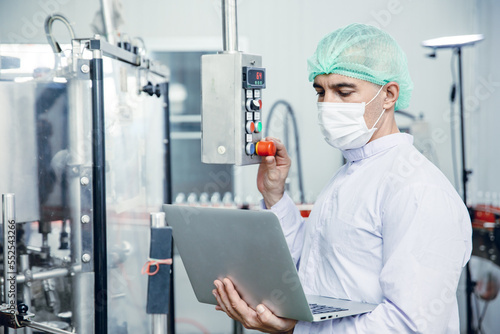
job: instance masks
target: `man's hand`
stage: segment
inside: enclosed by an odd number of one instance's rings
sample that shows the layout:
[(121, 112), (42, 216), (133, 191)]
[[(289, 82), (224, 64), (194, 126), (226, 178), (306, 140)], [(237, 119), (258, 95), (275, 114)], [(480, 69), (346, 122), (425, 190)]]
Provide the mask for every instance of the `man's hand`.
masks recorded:
[(260, 165), (257, 178), (257, 185), (259, 190), (263, 196), (266, 207), (269, 209), (281, 199), (284, 193), (285, 183), (291, 164), (291, 160), (288, 155), (285, 147), (279, 139), (268, 137), (264, 140), (274, 142), (276, 146), (276, 156), (264, 156)]
[(213, 284), (217, 287), (212, 291), (218, 302), (216, 310), (224, 311), (228, 316), (234, 320), (241, 322), (246, 329), (258, 330), (267, 333), (273, 333), (292, 334), (297, 321), (292, 319), (279, 318), (272, 313), (268, 308), (261, 304), (257, 306), (255, 311), (249, 307), (247, 303), (241, 299), (232, 282), (226, 277), (223, 281), (217, 280)]

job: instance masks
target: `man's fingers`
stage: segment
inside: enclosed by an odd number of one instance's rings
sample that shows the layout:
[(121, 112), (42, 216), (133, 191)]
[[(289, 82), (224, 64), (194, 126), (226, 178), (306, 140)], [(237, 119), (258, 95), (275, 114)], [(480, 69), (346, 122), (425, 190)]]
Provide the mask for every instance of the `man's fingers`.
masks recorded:
[(272, 141), (281, 143), (281, 140), (278, 138), (270, 136), (267, 137), (263, 140), (268, 141)]
[(225, 278), (222, 282), (217, 279), (214, 283), (218, 289), (213, 291), (219, 304), (219, 307), (216, 306), (216, 310), (222, 310), (231, 318), (242, 323), (247, 328), (254, 328), (258, 321), (255, 311), (248, 306), (245, 301), (242, 300), (230, 279)]
[(242, 317), (242, 313), (246, 314), (249, 308), (247, 304), (242, 300), (231, 281), (226, 278), (222, 282), (217, 279), (214, 283), (217, 287), (217, 291), (220, 300), (219, 304), (228, 315), (232, 318), (236, 320), (241, 321)]
[(248, 310), (248, 306), (241, 298), (239, 294), (236, 290), (231, 280), (227, 278), (226, 277), (223, 281), (227, 295), (232, 307), (233, 308), (237, 309), (238, 315), (241, 315), (242, 312), (246, 312)]
[(295, 325), (295, 321), (290, 319), (285, 319), (277, 317), (274, 313), (265, 306), (263, 304), (259, 304), (256, 309), (257, 316), (259, 320), (265, 327), (274, 329), (275, 330), (283, 331), (291, 329)]
[(278, 138), (270, 137), (266, 137), (265, 140), (274, 142), (274, 143), (276, 147), (276, 156), (282, 156), (287, 155), (285, 146)]
[(275, 327), (277, 320), (281, 320), (275, 316), (268, 308), (261, 304), (256, 307), (257, 315), (260, 321), (265, 325)]
[(232, 309), (231, 304), (227, 296), (224, 285), (221, 281), (217, 280), (213, 283), (217, 288), (218, 300), (219, 304), (228, 315), (232, 316)]
[(274, 156), (265, 156), (264, 159), (264, 161), (269, 169), (274, 169), (276, 166), (276, 160)]
[(218, 304), (216, 307), (216, 311), (217, 309), (218, 306), (220, 310), (223, 311), (229, 315), (223, 302), (218, 292), (218, 290), (214, 289), (212, 292), (216, 299)]

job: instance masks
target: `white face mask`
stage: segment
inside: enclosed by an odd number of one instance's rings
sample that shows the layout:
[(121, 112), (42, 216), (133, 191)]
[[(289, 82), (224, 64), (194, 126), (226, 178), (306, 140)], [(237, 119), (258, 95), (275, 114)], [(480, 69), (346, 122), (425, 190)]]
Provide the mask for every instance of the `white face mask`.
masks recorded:
[[(318, 122), (327, 143), (336, 148), (343, 150), (358, 148), (362, 147), (369, 141), (373, 134), (377, 129), (375, 127), (385, 111), (384, 109), (371, 129), (368, 129), (364, 119), (365, 107), (365, 103), (342, 103), (318, 102)], [(366, 105), (372, 102), (379, 94), (384, 86), (383, 85), (377, 93)]]

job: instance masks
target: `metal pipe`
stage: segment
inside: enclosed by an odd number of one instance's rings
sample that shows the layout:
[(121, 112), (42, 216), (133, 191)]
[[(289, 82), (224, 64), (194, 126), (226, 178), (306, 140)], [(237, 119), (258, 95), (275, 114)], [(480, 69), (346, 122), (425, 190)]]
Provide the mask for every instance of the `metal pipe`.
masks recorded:
[(462, 75), (462, 64), (461, 49), (459, 46), (456, 51), (458, 55), (458, 65), (459, 87), (460, 117), (461, 143), (462, 165), (462, 170), (463, 192), (463, 200), (466, 206), (467, 204), (467, 188), (468, 178), (469, 172), (466, 167), (465, 144), (464, 114), (463, 92)]
[[(31, 308), (31, 300), (32, 296), (31, 287), (31, 283), (29, 282), (25, 282), (22, 289), (22, 302), (27, 306), (29, 311)], [(30, 269), (29, 262), (29, 255), (25, 254), (21, 255), (20, 256), (20, 271), (26, 275), (28, 275)], [(28, 327), (24, 327), (24, 334), (32, 334), (32, 329)]]
[(108, 333), (107, 320), (108, 315), (107, 308), (107, 243), (106, 220), (106, 198), (105, 175), (105, 134), (104, 113), (103, 62), (101, 50), (93, 50), (93, 57), (90, 62), (92, 86), (92, 158), (93, 162), (92, 173), (93, 205), (94, 255), (95, 289), (94, 293), (95, 299), (95, 333), (104, 334)]
[[(463, 94), (462, 75), (462, 64), (461, 49), (459, 46), (456, 50), (458, 57), (458, 70), (459, 92), (460, 120), (461, 139), (462, 169), (463, 197), (463, 201), (467, 207), (467, 190), (468, 176), (469, 172), (466, 168), (465, 143), (464, 114)], [(474, 284), (471, 277), (471, 272), (469, 262), (466, 265), (466, 295), (467, 293), (466, 302), (466, 314), (467, 318), (466, 329), (468, 334), (473, 333), (472, 325), (473, 321), (472, 296), (474, 288)]]
[[(41, 272), (38, 272), (34, 274), (29, 275), (23, 274), (17, 274), (17, 283), (26, 283), (36, 281), (44, 280), (53, 278), (69, 276), (71, 272), (69, 269), (65, 268), (57, 268), (59, 269), (54, 269)], [(4, 284), (4, 278), (0, 278), (0, 284)]]
[(30, 321), (22, 321), (22, 325), (36, 329), (40, 330), (47, 333), (60, 334), (76, 334), (71, 332), (59, 329), (39, 323)]
[(238, 42), (237, 19), (237, 9), (236, 0), (222, 0), (223, 34), (223, 42), (224, 52), (233, 53), (238, 51)]
[(167, 327), (167, 315), (165, 314), (153, 314), (152, 317), (152, 333), (155, 334), (165, 334), (168, 332)]
[(171, 153), (170, 118), (169, 93), (169, 82), (165, 82), (160, 84), (162, 94), (164, 98), (164, 104), (165, 130), (165, 135), (164, 139), (165, 145), (165, 178), (164, 199), (164, 203), (171, 204), (172, 202), (172, 184), (171, 161)]
[[(169, 82), (160, 83), (162, 93), (164, 98), (165, 135), (165, 177), (166, 184), (164, 190), (164, 203), (171, 204), (172, 202), (172, 182), (171, 163), (170, 116), (169, 93)], [(174, 265), (172, 262), (170, 273), (170, 278), (169, 311), (167, 324), (168, 326), (168, 334), (175, 334), (175, 298), (174, 291), (175, 293), (174, 284)], [(173, 259), (174, 251), (174, 242), (172, 239), (172, 248), (171, 253)]]
[[(69, 177), (67, 182), (70, 210), (71, 233), (70, 234), (71, 256), (71, 264), (79, 264), (81, 260), (81, 255), (82, 241), (80, 217), (81, 208), (80, 183), (79, 170), (85, 161), (85, 149), (82, 145), (85, 141), (84, 127), (85, 121), (83, 117), (84, 113), (83, 109), (85, 105), (83, 94), (86, 87), (83, 85), (81, 80), (70, 80), (68, 87), (68, 100), (73, 102), (70, 104), (68, 112), (68, 147), (68, 167), (74, 170), (68, 170)], [(77, 59), (72, 60), (76, 63)]]
[[(168, 330), (167, 329), (167, 314), (152, 314), (152, 324), (153, 334), (167, 334)], [(166, 226), (165, 216), (165, 212), (155, 212), (150, 214), (150, 222), (152, 228), (160, 228)]]
[[(14, 316), (17, 314), (17, 257), (16, 250), (17, 246), (16, 233), (15, 198), (14, 194), (10, 193), (8, 194), (2, 194), (2, 212), (3, 234), (3, 245), (4, 263), (3, 278), (5, 283), (4, 286), (4, 301), (10, 313)], [(4, 333), (9, 333), (10, 331), (7, 325), (4, 328)]]
[(74, 276), (72, 283), (78, 288), (74, 288), (72, 293), (73, 305), (72, 321), (77, 333), (100, 333), (98, 332), (94, 332), (94, 321), (95, 315), (94, 308), (98, 306), (94, 305), (94, 272), (85, 272)]
[(152, 212), (154, 213), (150, 213), (150, 219), (151, 227), (153, 228), (157, 228), (166, 227), (165, 214), (164, 212)]
[(115, 32), (113, 18), (113, 1), (107, 0), (101, 0), (101, 9), (103, 20), (104, 28), (106, 36), (108, 43), (115, 45)]
[[(68, 113), (68, 143), (69, 155), (67, 176), (68, 180), (68, 189), (71, 231), (70, 235), (71, 261), (75, 274), (72, 278), (71, 286), (72, 292), (72, 323), (77, 333), (93, 333), (94, 321), (94, 275), (89, 269), (82, 273), (82, 224), (81, 220), (82, 204), (82, 187), (80, 180), (82, 168), (91, 163), (91, 150), (87, 142), (87, 134), (90, 129), (88, 118), (87, 107), (91, 99), (89, 85), (89, 80), (70, 80), (68, 90), (68, 100), (72, 101)], [(73, 61), (76, 66), (81, 55), (74, 51), (75, 57)], [(79, 44), (73, 40), (74, 50), (80, 50)], [(90, 207), (90, 198), (85, 198), (85, 203)], [(80, 71), (79, 67), (75, 67), (75, 71)]]

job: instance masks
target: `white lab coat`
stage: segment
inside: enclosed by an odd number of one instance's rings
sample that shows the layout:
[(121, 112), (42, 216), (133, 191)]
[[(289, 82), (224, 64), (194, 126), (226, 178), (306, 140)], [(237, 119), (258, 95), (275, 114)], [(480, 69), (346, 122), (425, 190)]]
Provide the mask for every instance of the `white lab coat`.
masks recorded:
[(290, 197), (286, 195), (271, 209), (279, 218), (293, 258), (297, 265), (305, 293), (349, 299), (379, 304), (371, 313), (316, 323), (299, 322), (293, 333), (455, 333), (459, 333), (459, 322), (456, 289), (462, 269), (470, 258), (472, 243), (471, 222), (466, 208), (458, 194), (443, 174), (414, 147), (412, 136), (398, 133), (382, 137), (360, 148), (343, 152), (347, 162), (328, 183), (318, 198), (308, 220), (304, 222)]

